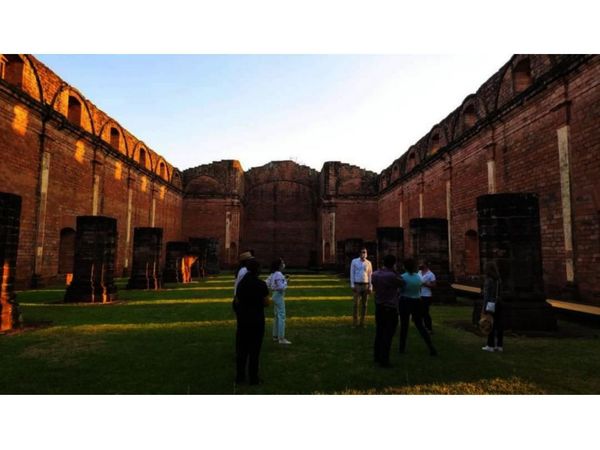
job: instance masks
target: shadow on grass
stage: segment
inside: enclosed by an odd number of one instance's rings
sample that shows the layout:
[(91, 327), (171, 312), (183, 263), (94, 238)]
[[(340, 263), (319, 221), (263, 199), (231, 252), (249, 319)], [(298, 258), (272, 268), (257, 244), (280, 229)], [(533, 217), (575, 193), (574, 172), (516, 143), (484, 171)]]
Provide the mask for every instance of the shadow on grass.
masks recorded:
[[(266, 334), (261, 355), (261, 376), (266, 383), (256, 387), (233, 384), (235, 322), (228, 295), (201, 294), (184, 284), (168, 291), (121, 291), (127, 300), (107, 305), (46, 304), (50, 298), (62, 300), (63, 290), (22, 292), (19, 296), (26, 322), (52, 320), (54, 326), (0, 337), (1, 393), (62, 394), (76, 393), (175, 394), (308, 394), (312, 393), (381, 394), (479, 394), (596, 393), (600, 392), (599, 363), (600, 340), (584, 335), (573, 338), (507, 336), (504, 354), (482, 352), (483, 338), (451, 324), (470, 320), (470, 306), (432, 306), (435, 334), (433, 338), (440, 356), (430, 357), (424, 344), (411, 324), (406, 355), (398, 355), (396, 334), (391, 353), (392, 370), (376, 367), (372, 361), (372, 347), (374, 338), (373, 303), (369, 302), (369, 315), (364, 329), (350, 328), (352, 304), (346, 288), (331, 296), (332, 289), (307, 289), (305, 294), (290, 294), (286, 335), (293, 343), (290, 347), (271, 343), (272, 309), (267, 310)], [(291, 300), (294, 296), (308, 299)], [(317, 286), (323, 279), (314, 279)]]

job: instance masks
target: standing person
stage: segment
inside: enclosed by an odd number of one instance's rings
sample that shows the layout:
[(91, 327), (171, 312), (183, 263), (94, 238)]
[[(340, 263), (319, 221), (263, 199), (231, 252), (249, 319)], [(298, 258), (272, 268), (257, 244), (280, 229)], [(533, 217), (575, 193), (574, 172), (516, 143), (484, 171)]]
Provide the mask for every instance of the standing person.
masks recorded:
[(244, 277), (248, 271), (246, 267), (248, 261), (254, 258), (254, 252), (251, 250), (241, 253), (239, 259), (239, 263), (238, 267), (236, 271), (234, 286), (234, 290), (232, 306), (235, 312), (237, 310), (238, 302), (236, 295), (238, 286), (240, 282)]
[(372, 276), (372, 283), (375, 294), (375, 315), (376, 333), (374, 345), (374, 361), (382, 367), (392, 367), (389, 361), (389, 357), (392, 340), (398, 324), (398, 294), (399, 289), (403, 284), (403, 280), (394, 269), (396, 258), (392, 255), (386, 255), (383, 260), (384, 267), (374, 272)]
[(400, 326), (400, 353), (404, 353), (406, 349), (406, 343), (410, 317), (412, 316), (413, 321), (418, 331), (429, 348), (430, 355), (435, 356), (437, 352), (433, 345), (429, 334), (423, 325), (422, 312), (422, 307), (420, 303), (422, 282), (420, 277), (416, 270), (416, 262), (410, 258), (404, 261), (405, 272), (401, 276), (404, 282), (401, 296), (399, 304)]
[(436, 275), (430, 270), (429, 265), (426, 261), (422, 261), (419, 266), (419, 275), (423, 283), (421, 290), (421, 300), (423, 321), (425, 327), (430, 334), (433, 334), (432, 321), (430, 314), (430, 307), (432, 303), (432, 290), (436, 285)]
[[(372, 275), (372, 267), (371, 263), (367, 258), (367, 249), (363, 247), (358, 258), (353, 259), (350, 266), (350, 285), (353, 292), (353, 326), (357, 327), (357, 322), (360, 327), (364, 327), (364, 321), (366, 312), (368, 296), (372, 289), (371, 279)], [(359, 304), (360, 302), (360, 322), (358, 322), (358, 314)]]
[(496, 351), (503, 352), (503, 331), (504, 333), (502, 310), (503, 306), (499, 296), (501, 281), (496, 264), (491, 261), (486, 263), (485, 270), (485, 276), (483, 286), (483, 311), (493, 316), (493, 326), (487, 338), (487, 344), (481, 349), (490, 352)]
[(246, 378), (246, 366), (248, 366), (249, 383), (256, 386), (260, 381), (258, 376), (259, 362), (259, 357), (263, 339), (265, 326), (265, 319), (264, 308), (269, 304), (269, 293), (266, 283), (259, 279), (260, 265), (256, 259), (249, 259), (246, 264), (247, 272), (237, 287), (237, 295), (238, 303), (237, 312), (236, 349), (236, 383), (243, 383)]
[(267, 278), (266, 283), (269, 288), (272, 292), (272, 298), (274, 309), (274, 317), (272, 335), (274, 341), (280, 344), (288, 345), (292, 343), (285, 338), (285, 325), (286, 315), (284, 298), (288, 283), (288, 277), (283, 275), (282, 271), (285, 267), (285, 264), (282, 258), (278, 258), (271, 263), (271, 275)]

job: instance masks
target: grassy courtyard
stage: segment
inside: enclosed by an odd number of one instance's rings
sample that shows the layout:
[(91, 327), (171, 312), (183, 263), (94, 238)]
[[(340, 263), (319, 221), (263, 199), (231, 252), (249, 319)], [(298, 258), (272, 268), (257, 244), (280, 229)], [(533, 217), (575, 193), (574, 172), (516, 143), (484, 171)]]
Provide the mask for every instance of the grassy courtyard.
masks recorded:
[[(484, 339), (459, 324), (468, 322), (472, 311), (468, 300), (461, 300), (457, 306), (433, 306), (432, 311), (435, 333), (433, 338), (440, 355), (431, 358), (413, 326), (409, 334), (407, 354), (392, 353), (393, 369), (381, 369), (372, 364), (372, 346), (374, 337), (373, 302), (369, 303), (369, 319), (364, 329), (351, 328), (351, 299), (347, 281), (330, 274), (292, 274), (286, 299), (287, 317), (287, 336), (294, 344), (281, 347), (270, 340), (272, 308), (267, 309), (267, 332), (261, 356), (261, 377), (265, 382), (258, 386), (235, 386), (233, 382), (235, 319), (230, 305), (233, 277), (229, 274), (186, 285), (168, 285), (160, 292), (124, 290), (125, 280), (119, 280), (119, 301), (112, 304), (62, 304), (64, 289), (55, 288), (17, 293), (26, 326), (25, 330), (0, 336), (0, 394), (314, 394), (354, 393), (359, 394), (536, 394), (540, 393), (595, 394), (600, 392), (600, 330), (561, 321), (559, 335), (550, 337), (530, 337), (507, 334), (504, 354), (481, 352)], [(398, 346), (396, 334), (393, 350)]]

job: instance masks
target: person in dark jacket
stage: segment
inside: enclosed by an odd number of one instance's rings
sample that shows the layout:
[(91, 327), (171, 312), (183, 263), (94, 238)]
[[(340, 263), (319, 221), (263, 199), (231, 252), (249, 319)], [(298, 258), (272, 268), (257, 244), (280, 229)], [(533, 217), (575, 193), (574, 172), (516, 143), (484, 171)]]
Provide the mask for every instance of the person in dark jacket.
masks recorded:
[(246, 265), (248, 272), (238, 284), (236, 295), (238, 301), (237, 310), (236, 353), (236, 383), (243, 383), (246, 379), (246, 367), (248, 368), (249, 384), (256, 384), (260, 382), (258, 375), (260, 352), (263, 340), (265, 327), (265, 308), (269, 303), (269, 292), (266, 283), (258, 278), (260, 271), (260, 263), (255, 259), (249, 259)]
[(375, 316), (376, 332), (374, 346), (374, 359), (375, 363), (387, 368), (392, 367), (389, 360), (390, 351), (392, 342), (398, 323), (398, 299), (399, 289), (403, 283), (402, 279), (394, 269), (396, 258), (392, 255), (386, 255), (383, 260), (384, 267), (374, 272), (372, 276), (372, 283), (375, 294)]

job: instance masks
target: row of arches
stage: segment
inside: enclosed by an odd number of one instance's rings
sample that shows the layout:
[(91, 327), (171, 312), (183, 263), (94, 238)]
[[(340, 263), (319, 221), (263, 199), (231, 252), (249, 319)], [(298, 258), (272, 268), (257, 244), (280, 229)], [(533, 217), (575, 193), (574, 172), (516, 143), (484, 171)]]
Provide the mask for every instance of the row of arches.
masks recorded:
[[(80, 128), (97, 137), (118, 152), (124, 155), (143, 168), (155, 174), (166, 181), (181, 187), (181, 175), (179, 171), (166, 162), (163, 158), (129, 133), (117, 122), (99, 110), (90, 102), (75, 88), (67, 84), (42, 64), (30, 55), (13, 55), (1, 54), (0, 59), (0, 78), (14, 87), (24, 91), (32, 97), (64, 117), (69, 123)], [(31, 77), (35, 82), (27, 82)], [(39, 73), (45, 74), (42, 78)]]
[(392, 165), (383, 171), (380, 177), (379, 188), (383, 189), (405, 174), (410, 172), (416, 167), (437, 153), (443, 148), (473, 128), (482, 120), (512, 99), (526, 91), (532, 86), (536, 79), (555, 65), (558, 61), (555, 57), (544, 55), (515, 55), (496, 74), (480, 87), (477, 92), (466, 97), (461, 106), (454, 111), (441, 122), (432, 127), (429, 133), (416, 144), (410, 147), (406, 153), (395, 161)]

